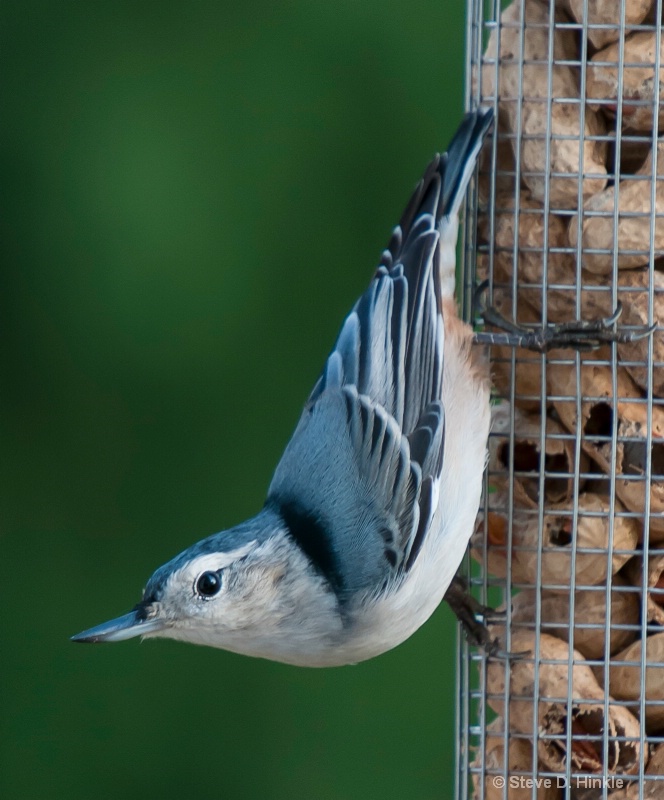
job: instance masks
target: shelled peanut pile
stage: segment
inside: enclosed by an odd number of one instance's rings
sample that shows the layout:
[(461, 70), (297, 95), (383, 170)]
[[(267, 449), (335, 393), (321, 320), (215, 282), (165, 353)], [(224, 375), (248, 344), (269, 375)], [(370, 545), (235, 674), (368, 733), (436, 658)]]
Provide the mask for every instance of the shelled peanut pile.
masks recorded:
[[(511, 652), (523, 655), (509, 663), (489, 659), (484, 677), (487, 703), (496, 715), (471, 767), (477, 797), (531, 799), (532, 786), (497, 785), (494, 776), (568, 776), (607, 775), (624, 779), (608, 786), (609, 798), (664, 798), (664, 333), (658, 328), (652, 337), (631, 343), (609, 347), (583, 354), (559, 350), (542, 357), (498, 349), (492, 355), (494, 384), (503, 401), (496, 405), (490, 450), (488, 510), (473, 540), (473, 555), (490, 575), (509, 581), (515, 591), (505, 626), (495, 631)], [(622, 327), (664, 326), (664, 138), (657, 140), (664, 119), (664, 45), (655, 26), (662, 0), (514, 0), (488, 29), (485, 53), (472, 72), (476, 103), (499, 108), (493, 144), (485, 149), (479, 185), (478, 274), (492, 279), (493, 304), (506, 318), (527, 325), (609, 317), (620, 301)], [(536, 789), (539, 800), (568, 797), (561, 780)], [(572, 795), (585, 798), (604, 797), (602, 791)]]

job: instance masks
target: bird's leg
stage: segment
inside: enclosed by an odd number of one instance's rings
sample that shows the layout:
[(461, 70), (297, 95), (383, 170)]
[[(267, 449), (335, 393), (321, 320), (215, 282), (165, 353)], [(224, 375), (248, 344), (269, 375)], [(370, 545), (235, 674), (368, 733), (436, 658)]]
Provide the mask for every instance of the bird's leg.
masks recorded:
[(468, 639), (472, 644), (480, 648), (490, 657), (507, 659), (512, 655), (502, 650), (499, 640), (491, 635), (487, 622), (490, 618), (497, 619), (502, 618), (501, 614), (488, 607), (484, 606), (471, 595), (466, 581), (458, 575), (453, 578), (448, 588), (444, 598), (461, 624)]
[(474, 333), (474, 343), (488, 345), (498, 345), (523, 348), (542, 353), (555, 348), (570, 348), (582, 351), (597, 349), (605, 344), (634, 342), (651, 335), (657, 326), (640, 329), (618, 330), (615, 326), (622, 312), (622, 306), (619, 302), (612, 315), (606, 318), (590, 321), (577, 320), (555, 325), (545, 326), (539, 329), (523, 328), (509, 321), (493, 307), (485, 307), (480, 299), (488, 287), (488, 281), (484, 281), (477, 289), (474, 299), (475, 308), (486, 324), (500, 329), (503, 333), (496, 333), (483, 331)]

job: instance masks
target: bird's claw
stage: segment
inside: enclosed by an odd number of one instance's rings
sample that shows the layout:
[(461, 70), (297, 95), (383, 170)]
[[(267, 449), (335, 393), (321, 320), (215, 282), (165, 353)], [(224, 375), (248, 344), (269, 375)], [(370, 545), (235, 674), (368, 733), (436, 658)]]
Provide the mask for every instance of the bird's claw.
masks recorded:
[(614, 311), (609, 317), (596, 320), (576, 320), (559, 324), (545, 326), (539, 329), (523, 328), (508, 320), (493, 306), (486, 306), (483, 302), (483, 297), (489, 286), (489, 282), (485, 281), (477, 287), (474, 296), (474, 307), (485, 323), (501, 330), (504, 333), (480, 332), (475, 333), (475, 341), (480, 344), (497, 345), (525, 348), (541, 353), (560, 348), (570, 348), (580, 351), (591, 351), (610, 343), (628, 343), (638, 341), (652, 335), (657, 325), (639, 329), (617, 330), (615, 326), (622, 313), (622, 305), (619, 301)]
[(461, 624), (467, 638), (470, 643), (485, 652), (488, 657), (504, 660), (520, 658), (522, 654), (508, 652), (503, 649), (498, 638), (492, 635), (489, 625), (504, 622), (505, 614), (483, 605), (470, 594), (466, 581), (457, 575), (449, 586), (444, 598)]

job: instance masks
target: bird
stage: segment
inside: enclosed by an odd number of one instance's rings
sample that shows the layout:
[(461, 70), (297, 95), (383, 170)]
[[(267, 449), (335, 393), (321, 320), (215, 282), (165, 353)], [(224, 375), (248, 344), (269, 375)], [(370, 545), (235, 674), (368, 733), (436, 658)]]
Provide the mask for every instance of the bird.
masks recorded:
[(250, 520), (199, 541), (156, 570), (146, 584), (141, 600), (130, 613), (72, 636), (75, 642), (116, 642), (134, 637), (175, 639), (300, 666), (325, 667), (357, 663), (379, 655), (399, 645), (425, 623), (443, 599), (464, 556), (479, 509), (490, 422), (490, 381), (487, 360), (473, 345), (473, 329), (458, 316), (455, 298), (456, 248), (460, 207), (494, 114), (490, 108), (466, 113), (446, 152), (433, 158), (413, 193), (368, 286), (348, 314), (274, 474), (262, 509)]

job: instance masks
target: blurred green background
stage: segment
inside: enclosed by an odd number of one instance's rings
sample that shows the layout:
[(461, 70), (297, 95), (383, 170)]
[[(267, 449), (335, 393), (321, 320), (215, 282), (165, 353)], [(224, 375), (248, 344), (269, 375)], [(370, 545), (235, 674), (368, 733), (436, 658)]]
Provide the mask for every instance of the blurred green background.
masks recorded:
[(464, 4), (427, 0), (400, 2), (102, 2), (4, 0), (1, 9), (2, 106), (2, 244), (0, 336), (2, 355), (2, 636), (0, 798), (18, 798), (319, 798), (451, 798), (453, 785), (454, 729), (454, 623), (446, 608), (402, 647), (369, 663), (333, 670), (309, 671), (166, 641), (92, 647), (69, 644), (69, 635), (130, 609), (153, 569), (190, 544), (253, 513), (261, 506), (271, 474), (345, 314), (366, 284), (413, 185), (433, 152), (445, 146), (462, 112)]

